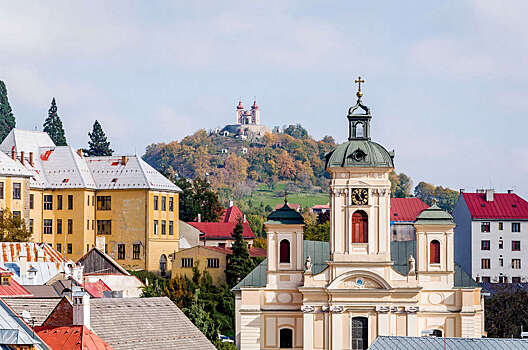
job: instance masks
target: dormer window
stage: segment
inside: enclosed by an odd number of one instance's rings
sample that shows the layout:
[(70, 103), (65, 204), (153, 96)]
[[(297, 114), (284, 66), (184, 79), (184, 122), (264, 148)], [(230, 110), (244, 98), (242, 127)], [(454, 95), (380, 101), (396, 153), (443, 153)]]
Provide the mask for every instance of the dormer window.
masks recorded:
[(1, 279), (1, 285), (4, 285), (9, 286), (10, 284), (10, 278), (7, 276), (3, 277)]

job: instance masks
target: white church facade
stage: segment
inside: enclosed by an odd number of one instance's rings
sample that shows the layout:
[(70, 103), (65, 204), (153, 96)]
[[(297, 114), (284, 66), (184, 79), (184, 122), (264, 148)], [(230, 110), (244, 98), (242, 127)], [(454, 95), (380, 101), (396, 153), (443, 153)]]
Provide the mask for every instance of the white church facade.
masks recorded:
[(390, 187), (389, 174), (393, 167), (393, 154), (370, 139), (370, 109), (362, 103), (359, 90), (357, 104), (348, 110), (349, 140), (326, 155), (326, 170), (331, 174), (330, 187), (330, 242), (304, 241), (303, 236), (304, 221), (300, 214), (286, 206), (271, 213), (266, 224), (268, 258), (235, 287), (236, 327), (237, 348), (245, 350), (300, 349), (323, 349), (327, 350), (366, 349), (379, 336), (412, 336), (481, 337), (484, 331), (483, 300), (479, 286), (454, 261), (454, 222), (450, 215), (435, 205), (421, 212), (415, 223), (416, 241), (390, 241)]

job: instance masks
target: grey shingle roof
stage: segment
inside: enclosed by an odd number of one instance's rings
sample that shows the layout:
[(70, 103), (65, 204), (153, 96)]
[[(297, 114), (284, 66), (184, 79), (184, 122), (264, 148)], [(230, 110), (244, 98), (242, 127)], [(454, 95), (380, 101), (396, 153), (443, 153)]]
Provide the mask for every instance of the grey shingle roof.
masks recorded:
[(32, 330), (21, 318), (19, 314), (15, 313), (4, 301), (0, 300), (0, 339), (1, 349), (10, 349), (13, 347), (5, 347), (5, 345), (29, 345), (33, 343), (35, 350), (48, 350), (50, 349)]
[(479, 338), (451, 338), (429, 337), (410, 337), (388, 336), (380, 336), (375, 341), (368, 349), (371, 350), (431, 350), (444, 349), (444, 341), (446, 350), (493, 350), (500, 349), (513, 350), (528, 349), (528, 340), (518, 339)]
[(211, 349), (216, 349), (171, 300), (165, 297), (158, 298), (107, 298), (90, 300), (90, 315), (92, 328), (95, 333), (116, 350), (132, 349), (137, 350), (158, 350), (179, 349), (192, 350)]
[(3, 298), (4, 302), (10, 306), (18, 315), (21, 315), (24, 310), (30, 311), (31, 316), (35, 321), (35, 326), (40, 326), (54, 309), (61, 300), (61, 297), (51, 298)]

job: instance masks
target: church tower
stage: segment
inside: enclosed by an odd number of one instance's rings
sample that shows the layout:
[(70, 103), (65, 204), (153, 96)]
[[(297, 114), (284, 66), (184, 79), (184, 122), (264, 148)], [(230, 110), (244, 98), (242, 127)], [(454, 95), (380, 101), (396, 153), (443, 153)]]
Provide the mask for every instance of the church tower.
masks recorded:
[(389, 173), (394, 168), (393, 161), (394, 154), (377, 143), (371, 141), (370, 128), (371, 115), (370, 108), (363, 104), (362, 99), (361, 85), (364, 81), (359, 77), (356, 81), (359, 85), (356, 104), (349, 108), (347, 117), (349, 129), (348, 142), (339, 145), (326, 155), (326, 170), (331, 174), (330, 189), (331, 211), (330, 246), (330, 256), (334, 267), (333, 274), (339, 274), (338, 270), (346, 265), (371, 262), (380, 266), (391, 263), (389, 234), (390, 224), (390, 188)]

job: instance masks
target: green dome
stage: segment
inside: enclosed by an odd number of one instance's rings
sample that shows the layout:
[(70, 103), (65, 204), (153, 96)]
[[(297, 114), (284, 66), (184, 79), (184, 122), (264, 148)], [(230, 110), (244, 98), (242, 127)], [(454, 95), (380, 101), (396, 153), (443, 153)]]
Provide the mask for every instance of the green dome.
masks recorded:
[(437, 224), (441, 225), (450, 224), (454, 224), (452, 216), (447, 212), (439, 207), (434, 203), (430, 208), (424, 209), (417, 217), (415, 224)]
[(304, 224), (304, 218), (300, 213), (295, 210), (291, 208), (285, 202), (284, 206), (272, 212), (267, 218), (266, 224)]
[(359, 140), (355, 139), (339, 145), (332, 151), (325, 155), (326, 161), (325, 168), (342, 167), (375, 167), (394, 168), (393, 159), (394, 155), (393, 152), (388, 152), (383, 146), (369, 140)]

